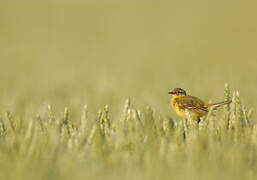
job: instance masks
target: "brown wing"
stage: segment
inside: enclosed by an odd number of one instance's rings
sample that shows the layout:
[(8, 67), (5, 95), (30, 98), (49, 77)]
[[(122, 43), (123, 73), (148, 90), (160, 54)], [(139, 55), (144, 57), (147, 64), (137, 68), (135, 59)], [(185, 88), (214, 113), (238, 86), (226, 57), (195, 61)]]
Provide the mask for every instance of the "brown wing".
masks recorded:
[(203, 102), (204, 101), (202, 101), (196, 97), (192, 96), (186, 96), (182, 98), (179, 98), (177, 101), (179, 108), (186, 110), (186, 109), (190, 112), (197, 113), (198, 115), (203, 116), (207, 114), (208, 113), (208, 109), (207, 108)]

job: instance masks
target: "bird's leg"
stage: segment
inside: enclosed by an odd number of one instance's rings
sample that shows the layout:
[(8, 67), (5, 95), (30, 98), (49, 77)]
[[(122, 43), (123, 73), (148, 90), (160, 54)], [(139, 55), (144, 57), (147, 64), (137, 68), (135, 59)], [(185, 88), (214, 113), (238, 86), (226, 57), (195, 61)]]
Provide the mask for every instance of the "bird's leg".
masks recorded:
[(200, 121), (201, 123), (201, 118), (200, 117), (196, 119), (199, 126)]

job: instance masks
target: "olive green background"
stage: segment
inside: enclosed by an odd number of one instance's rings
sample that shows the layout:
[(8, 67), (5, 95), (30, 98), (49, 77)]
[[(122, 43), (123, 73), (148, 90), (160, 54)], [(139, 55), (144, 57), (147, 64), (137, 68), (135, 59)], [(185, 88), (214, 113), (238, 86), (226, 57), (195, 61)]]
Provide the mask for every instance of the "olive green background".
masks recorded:
[(43, 101), (57, 103), (61, 101), (67, 103), (87, 103), (97, 108), (106, 104), (116, 104), (128, 97), (133, 97), (137, 101), (157, 106), (161, 109), (166, 108), (167, 90), (176, 87), (181, 87), (206, 100), (216, 101), (222, 99), (224, 83), (229, 83), (233, 89), (239, 90), (247, 104), (254, 106), (257, 101), (256, 90), (257, 42), (256, 3), (252, 1), (143, 1), (136, 1), (98, 0), (96, 1), (1, 1), (0, 12), (0, 38), (0, 71), (1, 89), (0, 98), (4, 101), (4, 105), (10, 105), (19, 101), (26, 101), (26, 103), (39, 103)]

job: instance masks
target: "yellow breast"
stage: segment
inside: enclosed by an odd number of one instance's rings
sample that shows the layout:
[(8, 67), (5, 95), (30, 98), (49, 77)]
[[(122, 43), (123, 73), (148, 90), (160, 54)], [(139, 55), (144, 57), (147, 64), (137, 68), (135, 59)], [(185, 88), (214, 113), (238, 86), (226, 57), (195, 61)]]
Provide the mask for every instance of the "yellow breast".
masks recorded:
[[(171, 106), (179, 117), (184, 118), (185, 118), (186, 112), (185, 114), (185, 109), (181, 109), (179, 106), (179, 103), (176, 101), (180, 98), (184, 98), (181, 96), (176, 96), (178, 97), (173, 97), (170, 102), (171, 104)], [(190, 111), (189, 113), (191, 118), (194, 119), (198, 119), (204, 115), (207, 115), (205, 114), (204, 114), (196, 112)]]
[(185, 116), (185, 110), (184, 110), (180, 108), (179, 107), (177, 102), (177, 98), (172, 98), (170, 102), (171, 106), (177, 114), (179, 116), (182, 118), (186, 117)]

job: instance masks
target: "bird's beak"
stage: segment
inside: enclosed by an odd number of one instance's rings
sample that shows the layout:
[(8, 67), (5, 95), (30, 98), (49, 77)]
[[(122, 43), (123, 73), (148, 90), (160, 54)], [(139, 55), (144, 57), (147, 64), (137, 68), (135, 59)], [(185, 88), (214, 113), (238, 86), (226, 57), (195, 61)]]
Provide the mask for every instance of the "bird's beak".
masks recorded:
[(168, 94), (175, 94), (173, 93), (175, 92), (172, 91), (168, 92)]

